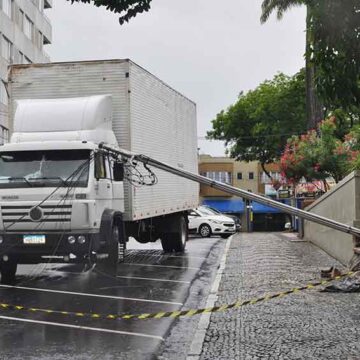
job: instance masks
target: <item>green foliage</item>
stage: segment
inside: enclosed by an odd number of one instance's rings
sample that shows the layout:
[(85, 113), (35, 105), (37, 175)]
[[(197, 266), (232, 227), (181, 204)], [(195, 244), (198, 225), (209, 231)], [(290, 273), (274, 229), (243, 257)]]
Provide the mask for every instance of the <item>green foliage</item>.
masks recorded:
[(316, 68), (316, 83), (318, 92), (325, 104), (329, 104), (335, 107), (340, 107), (344, 109), (350, 109), (354, 106), (360, 107), (360, 0), (313, 0), (308, 1), (311, 7), (312, 17), (309, 30), (313, 33), (314, 40), (310, 56)]
[(317, 92), (327, 109), (332, 110), (340, 108), (351, 114), (360, 110), (360, 0), (263, 0), (261, 21), (266, 22), (272, 12), (276, 12), (280, 20), (284, 13), (294, 6), (306, 5), (308, 13), (307, 22), (308, 42), (306, 58), (315, 68), (315, 83)]
[(150, 4), (152, 0), (67, 0), (73, 4), (74, 2), (90, 3), (98, 7), (104, 7), (108, 10), (121, 15), (119, 21), (121, 25), (133, 18), (139, 13), (146, 12), (150, 10)]
[(213, 139), (224, 140), (231, 157), (244, 161), (251, 161), (256, 160), (263, 164), (270, 163), (280, 157), (289, 135), (296, 133), (303, 133), (306, 128), (305, 89), (305, 79), (304, 70), (291, 77), (281, 74), (276, 75), (273, 80), (264, 82), (255, 89), (245, 94), (241, 93), (236, 103), (232, 105), (226, 110), (221, 111), (212, 122), (213, 129), (208, 132), (208, 138)]

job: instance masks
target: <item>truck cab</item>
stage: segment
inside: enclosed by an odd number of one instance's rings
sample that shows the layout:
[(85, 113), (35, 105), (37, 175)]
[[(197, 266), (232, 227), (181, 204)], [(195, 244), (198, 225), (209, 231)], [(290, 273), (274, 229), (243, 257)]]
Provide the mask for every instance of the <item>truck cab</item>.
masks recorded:
[(111, 96), (93, 96), (88, 98), (45, 100), (27, 100), (18, 102), (15, 115), (14, 132), (10, 143), (0, 147), (0, 269), (3, 282), (11, 282), (15, 274), (17, 264), (44, 262), (44, 258), (62, 262), (83, 261), (102, 252), (115, 259), (118, 253), (117, 245), (125, 240), (121, 217), (124, 209), (123, 172), (122, 164), (111, 157), (99, 147), (99, 143), (117, 144), (111, 129)]

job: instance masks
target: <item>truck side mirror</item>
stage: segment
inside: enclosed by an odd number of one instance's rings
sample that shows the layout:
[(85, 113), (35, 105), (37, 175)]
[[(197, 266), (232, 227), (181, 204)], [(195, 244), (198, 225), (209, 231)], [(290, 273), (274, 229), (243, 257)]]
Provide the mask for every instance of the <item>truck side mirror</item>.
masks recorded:
[(124, 179), (124, 164), (120, 162), (114, 162), (113, 167), (113, 177), (114, 181), (123, 181)]

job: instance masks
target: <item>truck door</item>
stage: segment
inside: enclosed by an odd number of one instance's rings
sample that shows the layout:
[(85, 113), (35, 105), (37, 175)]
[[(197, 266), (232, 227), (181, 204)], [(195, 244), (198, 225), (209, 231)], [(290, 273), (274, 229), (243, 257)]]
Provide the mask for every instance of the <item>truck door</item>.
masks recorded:
[(109, 163), (108, 158), (105, 154), (101, 152), (97, 152), (95, 155), (95, 196), (96, 202), (97, 214), (101, 217), (102, 214), (105, 208), (112, 209), (112, 203), (113, 195), (111, 175)]

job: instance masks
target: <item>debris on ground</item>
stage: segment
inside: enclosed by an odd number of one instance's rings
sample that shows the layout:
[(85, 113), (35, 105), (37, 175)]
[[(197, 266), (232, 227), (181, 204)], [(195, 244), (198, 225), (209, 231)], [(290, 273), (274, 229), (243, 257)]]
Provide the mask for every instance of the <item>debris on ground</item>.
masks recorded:
[(321, 291), (326, 292), (336, 292), (349, 293), (360, 292), (360, 271), (359, 271), (354, 274), (336, 283), (332, 284), (328, 286), (323, 290)]
[(332, 279), (336, 277), (341, 275), (341, 271), (335, 267), (331, 266), (333, 267), (322, 269), (321, 270), (321, 278), (330, 279)]

